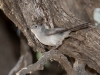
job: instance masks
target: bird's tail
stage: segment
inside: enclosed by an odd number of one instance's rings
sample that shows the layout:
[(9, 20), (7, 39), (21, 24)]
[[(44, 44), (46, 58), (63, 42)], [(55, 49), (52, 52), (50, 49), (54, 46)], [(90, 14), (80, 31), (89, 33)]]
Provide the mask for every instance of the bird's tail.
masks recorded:
[(84, 23), (86, 24), (82, 24), (70, 29), (68, 29), (72, 32), (73, 32), (84, 29), (89, 27), (88, 23)]

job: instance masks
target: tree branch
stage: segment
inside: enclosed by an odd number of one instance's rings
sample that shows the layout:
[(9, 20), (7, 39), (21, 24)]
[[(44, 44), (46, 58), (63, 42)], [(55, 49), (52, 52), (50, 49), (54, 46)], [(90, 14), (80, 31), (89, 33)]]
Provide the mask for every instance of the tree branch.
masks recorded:
[(34, 64), (30, 65), (29, 66), (22, 69), (16, 74), (19, 75), (25, 75), (25, 74), (30, 72), (34, 72), (38, 70), (43, 70), (43, 67), (45, 63), (49, 60), (51, 60), (51, 59), (56, 61), (60, 63), (64, 68), (68, 74), (69, 75), (76, 75), (76, 74), (72, 68), (71, 64), (69, 62), (65, 56), (62, 54), (58, 52), (60, 51), (55, 50), (51, 50), (49, 51), (44, 53), (42, 57)]

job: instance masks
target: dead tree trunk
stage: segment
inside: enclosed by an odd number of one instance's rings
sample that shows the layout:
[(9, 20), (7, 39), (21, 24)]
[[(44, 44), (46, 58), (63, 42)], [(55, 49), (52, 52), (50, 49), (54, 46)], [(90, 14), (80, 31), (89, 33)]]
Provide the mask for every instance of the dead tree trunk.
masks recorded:
[[(86, 7), (87, 4), (88, 6), (88, 1), (76, 0), (0, 0), (0, 7), (4, 12), (16, 25), (22, 31), (26, 37), (30, 46), (32, 46), (34, 51), (43, 51), (45, 52), (45, 45), (44, 47), (40, 47), (42, 46), (34, 40), (34, 37), (28, 29), (27, 31), (27, 27), (31, 25), (39, 23), (40, 24), (44, 25), (44, 26), (49, 28), (60, 27), (71, 28), (81, 24), (83, 24), (87, 22), (91, 22), (89, 13), (91, 13), (85, 9), (89, 9), (89, 6)], [(44, 62), (50, 59), (54, 59), (60, 63), (65, 69), (68, 75), (96, 75), (88, 70), (86, 70), (86, 65), (90, 68), (96, 71), (94, 72), (96, 73), (100, 73), (100, 35), (100, 31), (95, 28), (96, 27), (91, 26), (90, 28), (81, 30), (71, 34), (71, 38), (66, 39), (58, 50), (50, 51), (49, 51), (46, 53), (44, 53), (43, 57), (36, 63), (29, 66), (20, 70), (17, 74), (19, 75), (23, 75), (31, 71), (34, 72), (34, 71), (43, 69)], [(71, 67), (71, 64), (64, 55), (66, 55), (75, 59), (75, 62), (74, 62)], [(48, 49), (50, 49), (49, 47)]]

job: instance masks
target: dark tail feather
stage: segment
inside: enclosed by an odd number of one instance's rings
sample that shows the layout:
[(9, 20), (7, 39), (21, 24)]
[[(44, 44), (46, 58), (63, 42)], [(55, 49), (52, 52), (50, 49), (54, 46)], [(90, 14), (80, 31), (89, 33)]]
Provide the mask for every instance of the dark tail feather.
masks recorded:
[(86, 24), (79, 25), (73, 28), (69, 29), (72, 33), (73, 32), (84, 29), (89, 27), (88, 23), (84, 23)]

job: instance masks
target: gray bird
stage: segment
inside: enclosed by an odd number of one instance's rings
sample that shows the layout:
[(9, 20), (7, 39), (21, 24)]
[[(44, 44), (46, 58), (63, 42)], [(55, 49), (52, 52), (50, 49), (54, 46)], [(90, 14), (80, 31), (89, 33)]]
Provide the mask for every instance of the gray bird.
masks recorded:
[(63, 40), (71, 35), (70, 34), (70, 33), (76, 31), (90, 27), (86, 24), (81, 24), (83, 25), (79, 25), (73, 28), (68, 29), (64, 28), (57, 28), (51, 29), (47, 29), (43, 26), (39, 25), (34, 25), (29, 27), (31, 31), (42, 44), (50, 46), (56, 46), (57, 49), (60, 45), (61, 45)]

